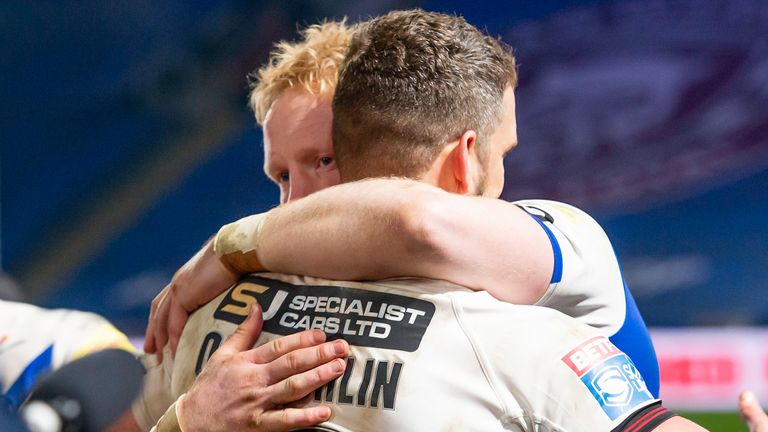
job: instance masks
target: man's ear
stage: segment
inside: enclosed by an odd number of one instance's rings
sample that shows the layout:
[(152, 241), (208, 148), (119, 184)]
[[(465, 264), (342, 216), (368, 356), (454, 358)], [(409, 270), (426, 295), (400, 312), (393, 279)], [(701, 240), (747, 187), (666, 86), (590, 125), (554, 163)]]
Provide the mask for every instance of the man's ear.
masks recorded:
[(470, 183), (474, 181), (474, 168), (472, 155), (474, 154), (477, 133), (472, 130), (468, 130), (461, 135), (458, 143), (451, 152), (450, 158), (452, 162), (453, 174), (456, 186), (456, 192), (460, 194), (468, 194), (474, 185)]

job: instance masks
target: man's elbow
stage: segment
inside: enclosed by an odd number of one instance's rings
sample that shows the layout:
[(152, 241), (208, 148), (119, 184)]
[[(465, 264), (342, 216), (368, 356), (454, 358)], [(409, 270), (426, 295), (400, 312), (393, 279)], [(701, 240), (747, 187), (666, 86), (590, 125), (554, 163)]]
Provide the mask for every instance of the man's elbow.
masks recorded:
[(397, 230), (401, 233), (403, 253), (405, 257), (420, 260), (419, 264), (434, 263), (445, 263), (450, 261), (451, 242), (456, 241), (451, 237), (456, 233), (455, 222), (451, 218), (451, 214), (445, 203), (433, 194), (427, 193), (420, 195), (418, 200), (407, 203), (399, 208), (396, 217)]

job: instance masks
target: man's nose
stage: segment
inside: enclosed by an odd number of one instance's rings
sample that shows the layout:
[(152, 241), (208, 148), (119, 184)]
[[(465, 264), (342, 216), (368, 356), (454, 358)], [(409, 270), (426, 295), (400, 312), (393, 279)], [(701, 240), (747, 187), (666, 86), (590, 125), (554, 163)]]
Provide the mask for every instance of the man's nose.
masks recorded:
[(314, 192), (311, 181), (305, 176), (294, 179), (293, 177), (291, 180), (290, 191), (287, 202), (297, 200)]

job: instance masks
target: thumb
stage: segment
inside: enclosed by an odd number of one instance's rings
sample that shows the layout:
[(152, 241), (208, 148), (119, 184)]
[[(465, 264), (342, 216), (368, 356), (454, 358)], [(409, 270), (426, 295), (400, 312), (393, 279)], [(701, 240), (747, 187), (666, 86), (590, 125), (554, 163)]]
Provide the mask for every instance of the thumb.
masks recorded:
[(765, 431), (768, 424), (768, 418), (753, 393), (749, 391), (743, 391), (739, 397), (739, 406), (740, 414), (747, 424), (750, 431), (755, 432)]
[(252, 307), (247, 317), (219, 348), (216, 353), (233, 354), (251, 349), (261, 333), (263, 322), (262, 311), (259, 304), (255, 303)]

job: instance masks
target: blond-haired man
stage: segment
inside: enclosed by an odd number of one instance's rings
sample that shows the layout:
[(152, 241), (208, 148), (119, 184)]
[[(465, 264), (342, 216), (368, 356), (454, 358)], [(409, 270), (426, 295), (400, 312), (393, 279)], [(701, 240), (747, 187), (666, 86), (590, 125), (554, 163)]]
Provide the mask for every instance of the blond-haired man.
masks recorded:
[[(266, 65), (251, 75), (252, 87), (249, 104), (264, 132), (264, 173), (280, 188), (280, 202), (285, 203), (298, 199), (310, 193), (339, 183), (340, 178), (334, 157), (331, 133), (332, 111), (331, 104), (338, 77), (338, 70), (348, 48), (354, 29), (342, 21), (314, 25), (302, 30), (300, 41), (293, 43), (281, 42), (276, 45)], [(175, 351), (187, 315), (212, 299), (237, 280), (213, 255), (212, 243), (208, 242), (200, 252), (178, 271), (171, 282), (153, 301), (144, 347), (146, 352), (157, 352), (162, 359), (162, 348), (170, 338), (170, 344)], [(174, 295), (177, 289), (186, 293), (182, 296)]]
[[(343, 21), (322, 23), (305, 28), (298, 43), (277, 43), (267, 65), (252, 75), (253, 89), (250, 104), (259, 124), (265, 126), (265, 172), (280, 188), (282, 202), (287, 202), (339, 182), (331, 141), (331, 102), (336, 85), (339, 68), (354, 30)], [(184, 407), (197, 415), (216, 420), (208, 423), (192, 423), (229, 430), (234, 427), (232, 423), (248, 418), (262, 430), (286, 430), (329, 420), (331, 413), (326, 407), (318, 406), (301, 409), (286, 404), (301, 398), (316, 388), (339, 376), (344, 370), (348, 347), (343, 341), (324, 343), (325, 335), (317, 330), (277, 339), (274, 343), (254, 350), (246, 349), (254, 344), (260, 328), (259, 316), (243, 321), (232, 340), (224, 341), (186, 397)], [(200, 271), (197, 263), (211, 262), (211, 249), (205, 248), (173, 276), (175, 284), (195, 283), (203, 286), (220, 284), (220, 269), (214, 267)], [(165, 410), (167, 403), (156, 404), (152, 398), (134, 403), (133, 414), (124, 420), (123, 429), (149, 429)], [(152, 381), (153, 374), (171, 377), (173, 361), (154, 362), (150, 359), (151, 369), (147, 383), (149, 392), (164, 401), (173, 389), (165, 381)], [(162, 361), (165, 338), (155, 339), (150, 326), (144, 349), (149, 352), (157, 351), (157, 357)], [(289, 109), (293, 120), (287, 124), (276, 122), (270, 109), (278, 101)], [(171, 322), (182, 322), (170, 342), (175, 346), (187, 315), (173, 315), (184, 308), (160, 308), (173, 311)], [(175, 425), (175, 406), (166, 414), (162, 426)], [(222, 385), (222, 375), (228, 375), (228, 382), (239, 382), (237, 387)], [(194, 310), (204, 303), (182, 304), (185, 309)], [(175, 388), (187, 388), (191, 382), (188, 377)], [(153, 304), (153, 309), (163, 300), (159, 297)], [(236, 407), (231, 410), (222, 410), (222, 406)], [(166, 306), (176, 299), (168, 297)], [(199, 269), (192, 275), (189, 269)]]
[[(517, 307), (496, 302), (482, 292), (475, 295), (454, 285), (428, 282), (356, 284), (276, 276), (249, 278), (199, 312), (185, 331), (178, 353), (193, 351), (200, 344), (202, 328), (214, 328), (216, 332), (229, 332), (256, 299), (265, 307), (265, 320), (271, 323), (267, 339), (292, 329), (318, 325), (330, 334), (339, 334), (343, 317), (343, 334), (355, 339), (354, 358), (375, 357), (360, 370), (350, 365), (335, 394), (329, 389), (320, 399), (355, 405), (341, 410), (332, 424), (327, 425), (331, 430), (393, 428), (444, 428), (458, 420), (464, 427), (481, 429), (513, 427), (544, 430), (591, 430), (616, 427), (649, 430), (663, 423), (659, 430), (692, 426), (681, 419), (670, 419), (663, 408), (657, 407), (632, 363), (598, 332), (549, 309)], [(457, 140), (422, 151), (436, 158), (423, 178), (460, 193), (485, 190), (492, 195), (500, 191), (499, 171), (491, 167), (515, 141), (514, 100), (509, 84), (509, 62), (496, 58), (501, 73), (487, 90), (496, 101), (486, 122), (481, 119), (473, 130), (463, 132)], [(391, 14), (373, 21), (380, 36), (382, 28), (401, 29), (415, 24), (417, 36), (456, 25), (460, 31), (453, 40), (463, 41), (462, 36), (473, 37), (480, 50), (488, 48), (494, 56), (494, 43), (458, 18), (413, 11)], [(251, 228), (260, 224), (259, 217), (226, 229), (217, 237), (217, 249), (232, 268), (253, 264), (256, 257), (247, 241), (255, 235)], [(440, 350), (419, 350), (420, 340), (433, 347), (454, 326), (463, 336), (456, 346), (457, 355), (445, 358), (446, 369), (463, 370), (469, 379), (458, 381), (452, 372), (438, 373)], [(561, 358), (534, 342), (538, 331), (579, 339), (562, 343), (573, 349)], [(513, 329), (528, 322), (534, 324), (523, 345), (531, 351), (499, 361), (517, 333)], [(465, 395), (438, 391), (430, 393), (436, 400), (428, 400), (429, 389), (417, 383), (431, 379), (442, 385), (457, 381), (466, 384)], [(611, 401), (603, 405), (582, 387), (593, 377)], [(485, 350), (495, 335), (486, 325), (497, 320), (506, 325), (497, 350)], [(410, 336), (405, 340), (390, 331), (394, 322), (408, 324), (401, 330)], [(394, 405), (399, 383), (413, 391), (401, 393), (400, 415)], [(485, 155), (474, 146), (479, 136), (491, 143)], [(620, 391), (621, 395), (610, 395), (620, 383), (636, 386)], [(373, 130), (373, 140), (387, 135), (385, 130)], [(521, 377), (541, 371), (540, 381)], [(594, 348), (603, 354), (582, 361)], [(382, 36), (366, 41), (378, 48)], [(352, 53), (367, 51), (352, 43)], [(393, 323), (360, 320), (363, 316)], [(347, 153), (345, 164), (356, 157)], [(365, 75), (365, 67), (358, 66), (357, 71)], [(352, 386), (357, 396), (345, 392)], [(419, 189), (417, 185), (405, 182), (408, 187)], [(549, 236), (543, 226), (539, 234)], [(440, 140), (439, 127), (433, 130)], [(526, 275), (534, 280), (542, 275)], [(540, 227), (529, 215), (527, 220)], [(380, 113), (386, 119), (393, 113)], [(414, 123), (405, 119), (406, 128)], [(337, 122), (334, 118), (334, 142)], [(354, 118), (355, 112), (344, 114)], [(377, 96), (386, 99), (385, 92)]]
[[(486, 290), (502, 301), (551, 307), (599, 329), (635, 360), (653, 395), (658, 395), (658, 364), (645, 324), (625, 283), (612, 247), (601, 227), (584, 212), (564, 204), (538, 200), (519, 201), (515, 206), (496, 199), (503, 185), (503, 154), (517, 143), (513, 122), (498, 119), (502, 105), (493, 102), (487, 82), (493, 63), (465, 61), (464, 70), (453, 71), (456, 82), (443, 81), (447, 87), (472, 89), (458, 94), (435, 88), (429, 90), (432, 100), (408, 101), (428, 79), (402, 80), (403, 89), (382, 89), (373, 112), (363, 114), (366, 104), (357, 103), (364, 88), (347, 88), (332, 108), (342, 113), (345, 124), (334, 124), (335, 140), (331, 137), (331, 99), (336, 89), (337, 73), (355, 29), (342, 23), (327, 23), (307, 29), (299, 43), (279, 43), (268, 64), (256, 73), (250, 104), (264, 130), (265, 171), (281, 188), (281, 203), (290, 202), (338, 181), (339, 173), (332, 146), (335, 141), (344, 182), (369, 177), (397, 175), (437, 185), (452, 194), (418, 184), (380, 180), (326, 190), (322, 195), (273, 212), (257, 251), (254, 232), (244, 237), (253, 241), (223, 256), (227, 269), (214, 257), (212, 243), (200, 252), (202, 258), (181, 269), (168, 287), (155, 300), (147, 334), (147, 350), (164, 345), (169, 335), (174, 350), (188, 313), (208, 302), (243, 274), (268, 268), (273, 271), (346, 280), (368, 280), (407, 276), (418, 276), (446, 280), (478, 290)], [(507, 140), (492, 148), (484, 130), (464, 141), (472, 158), (465, 163), (474, 183), (471, 189), (445, 177), (449, 173), (427, 171), (439, 154), (442, 143), (463, 135), (472, 117), (484, 119), (483, 129), (493, 130), (498, 123)], [(508, 104), (514, 106), (513, 90), (517, 77), (513, 57), (508, 58), (507, 72), (495, 72), (509, 79)], [(382, 126), (383, 121), (402, 122), (397, 125)], [(390, 61), (382, 55), (371, 63)], [(477, 162), (486, 163), (487, 169), (477, 169)], [(396, 64), (387, 74), (398, 74)], [(406, 115), (395, 116), (397, 110), (405, 110)], [(345, 156), (357, 162), (345, 164)], [(390, 98), (398, 101), (385, 107)], [(466, 195), (487, 195), (485, 199)]]
[[(297, 43), (282, 42), (277, 44), (268, 64), (252, 75), (253, 86), (249, 101), (258, 124), (264, 126), (264, 150), (265, 158), (264, 173), (280, 187), (280, 202), (284, 203), (301, 198), (315, 191), (338, 184), (340, 180), (333, 153), (331, 134), (331, 104), (338, 76), (338, 68), (344, 57), (354, 28), (342, 21), (325, 23), (308, 27), (302, 33), (302, 40)], [(275, 113), (289, 111), (293, 116), (287, 124), (276, 124)]]

